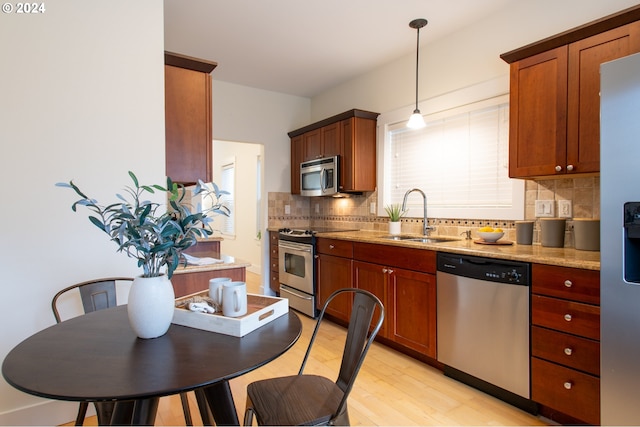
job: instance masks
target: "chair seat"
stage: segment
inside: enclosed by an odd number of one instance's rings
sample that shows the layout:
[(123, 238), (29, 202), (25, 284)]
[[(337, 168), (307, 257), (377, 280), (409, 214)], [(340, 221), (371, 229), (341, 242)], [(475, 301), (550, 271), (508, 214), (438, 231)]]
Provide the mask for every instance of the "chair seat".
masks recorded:
[(254, 408), (259, 425), (304, 425), (327, 424), (338, 407), (343, 396), (343, 392), (336, 383), (324, 377), (315, 375), (296, 375), (284, 377), (274, 378), (250, 383), (247, 389), (247, 394)]

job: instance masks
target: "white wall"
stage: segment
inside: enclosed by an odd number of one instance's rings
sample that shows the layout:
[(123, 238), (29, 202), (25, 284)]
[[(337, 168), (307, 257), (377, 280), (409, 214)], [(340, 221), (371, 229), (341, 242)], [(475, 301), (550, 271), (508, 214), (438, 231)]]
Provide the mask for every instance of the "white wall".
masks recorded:
[[(261, 253), (262, 242), (256, 235), (260, 231), (262, 236), (266, 235), (264, 228), (267, 224), (260, 224), (264, 227), (257, 229), (258, 209), (258, 197), (257, 190), (258, 170), (257, 166), (258, 156), (263, 157), (263, 144), (243, 143), (214, 140), (213, 180), (220, 186), (222, 166), (231, 162), (235, 162), (235, 207), (234, 211), (235, 233), (234, 237), (221, 236), (225, 239), (221, 242), (221, 253), (225, 255), (232, 255), (251, 263), (247, 270), (257, 274), (262, 274), (262, 266)], [(213, 225), (216, 229), (215, 220)]]
[[(213, 135), (215, 140), (221, 140), (260, 144), (264, 145), (264, 182), (262, 198), (263, 204), (263, 237), (266, 237), (266, 227), (268, 223), (267, 192), (290, 192), (290, 140), (286, 133), (310, 123), (310, 99), (251, 88), (230, 83), (217, 81), (214, 70), (212, 74), (213, 82)], [(269, 259), (268, 239), (263, 238), (261, 249), (261, 265)], [(268, 275), (262, 275), (264, 291), (269, 292)], [(243, 258), (244, 254), (231, 252), (227, 254)], [(223, 242), (222, 248), (226, 251), (226, 246)], [(216, 154), (214, 149), (214, 160)]]
[[(509, 74), (509, 65), (499, 58), (501, 54), (638, 4), (636, 0), (522, 0), (508, 3), (505, 9), (462, 30), (438, 40), (430, 40), (429, 27), (438, 23), (430, 22), (420, 33), (420, 58), (419, 99), (423, 100)], [(405, 106), (411, 106), (415, 101), (415, 52), (331, 89), (313, 98), (311, 105), (312, 121), (319, 120), (352, 108), (358, 108), (383, 113), (389, 112)], [(415, 43), (415, 38), (408, 38), (408, 44)], [(424, 17), (429, 19), (428, 10)], [(406, 31), (402, 26), (398, 31)]]
[[(2, 55), (0, 74), (0, 137), (2, 144), (0, 163), (3, 207), (0, 214), (0, 262), (3, 296), (0, 300), (0, 359), (25, 338), (55, 322), (49, 303), (56, 291), (73, 283), (95, 277), (139, 274), (135, 262), (116, 252), (116, 246), (87, 220), (87, 212), (72, 213), (70, 206), (77, 199), (70, 190), (53, 187), (56, 182), (72, 179), (99, 201), (111, 202), (128, 181), (127, 171), (132, 170), (146, 183), (164, 182), (164, 139), (163, 4), (153, 0), (94, 2), (79, 0), (45, 1), (46, 11), (40, 15), (0, 14), (0, 51)], [(75, 418), (76, 404), (57, 404), (22, 393), (0, 380), (0, 425), (55, 425)]]

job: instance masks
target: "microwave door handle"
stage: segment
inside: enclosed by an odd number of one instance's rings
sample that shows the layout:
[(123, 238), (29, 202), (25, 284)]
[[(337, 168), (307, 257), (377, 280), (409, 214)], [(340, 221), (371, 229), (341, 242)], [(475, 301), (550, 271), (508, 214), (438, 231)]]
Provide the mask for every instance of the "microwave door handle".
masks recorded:
[(325, 168), (321, 168), (320, 175), (320, 189), (323, 194), (325, 192), (327, 187), (325, 181)]

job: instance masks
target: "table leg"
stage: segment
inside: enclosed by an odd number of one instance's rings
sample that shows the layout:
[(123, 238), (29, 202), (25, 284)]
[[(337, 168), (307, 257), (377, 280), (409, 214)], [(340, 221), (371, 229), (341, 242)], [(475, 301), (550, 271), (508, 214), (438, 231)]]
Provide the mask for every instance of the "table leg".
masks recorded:
[(216, 426), (229, 425), (239, 426), (239, 419), (235, 407), (235, 405), (228, 381), (224, 380), (207, 387), (201, 389), (205, 396), (209, 407), (213, 415)]
[(119, 401), (115, 403), (113, 414), (111, 420), (111, 425), (154, 425), (159, 401), (159, 398), (150, 398), (148, 399), (141, 399), (133, 401)]
[(215, 425), (215, 423), (207, 402), (206, 397), (202, 389), (195, 389), (194, 392), (203, 424), (203, 426), (211, 426)]
[(94, 402), (94, 406), (95, 406), (98, 425), (110, 425), (112, 418), (114, 410), (115, 402), (110, 401), (108, 402)]

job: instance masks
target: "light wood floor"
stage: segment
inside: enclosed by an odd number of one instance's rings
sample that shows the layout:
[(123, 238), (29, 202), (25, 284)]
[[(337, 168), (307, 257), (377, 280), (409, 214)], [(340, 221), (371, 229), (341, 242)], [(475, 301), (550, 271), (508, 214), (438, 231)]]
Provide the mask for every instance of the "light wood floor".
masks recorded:
[[(349, 412), (351, 425), (404, 425), (448, 425), (452, 426), (509, 425), (527, 426), (547, 424), (542, 420), (468, 386), (446, 377), (438, 370), (379, 344), (374, 343), (360, 372), (349, 399)], [(276, 360), (252, 372), (230, 381), (240, 420), (243, 418), (247, 384), (253, 381), (276, 376), (296, 374), (308, 344), (314, 321), (304, 315), (300, 315), (303, 325), (302, 336), (292, 349)], [(323, 326), (314, 347), (314, 352), (304, 372), (322, 374), (334, 379), (339, 367), (342, 348), (339, 338), (345, 329), (330, 323)], [(161, 398), (155, 425), (166, 426), (185, 425), (179, 395)], [(189, 393), (190, 404), (194, 425), (202, 425), (193, 393)], [(258, 276), (247, 272), (248, 291), (255, 293), (259, 290)], [(96, 425), (95, 416), (86, 420), (85, 425)]]

